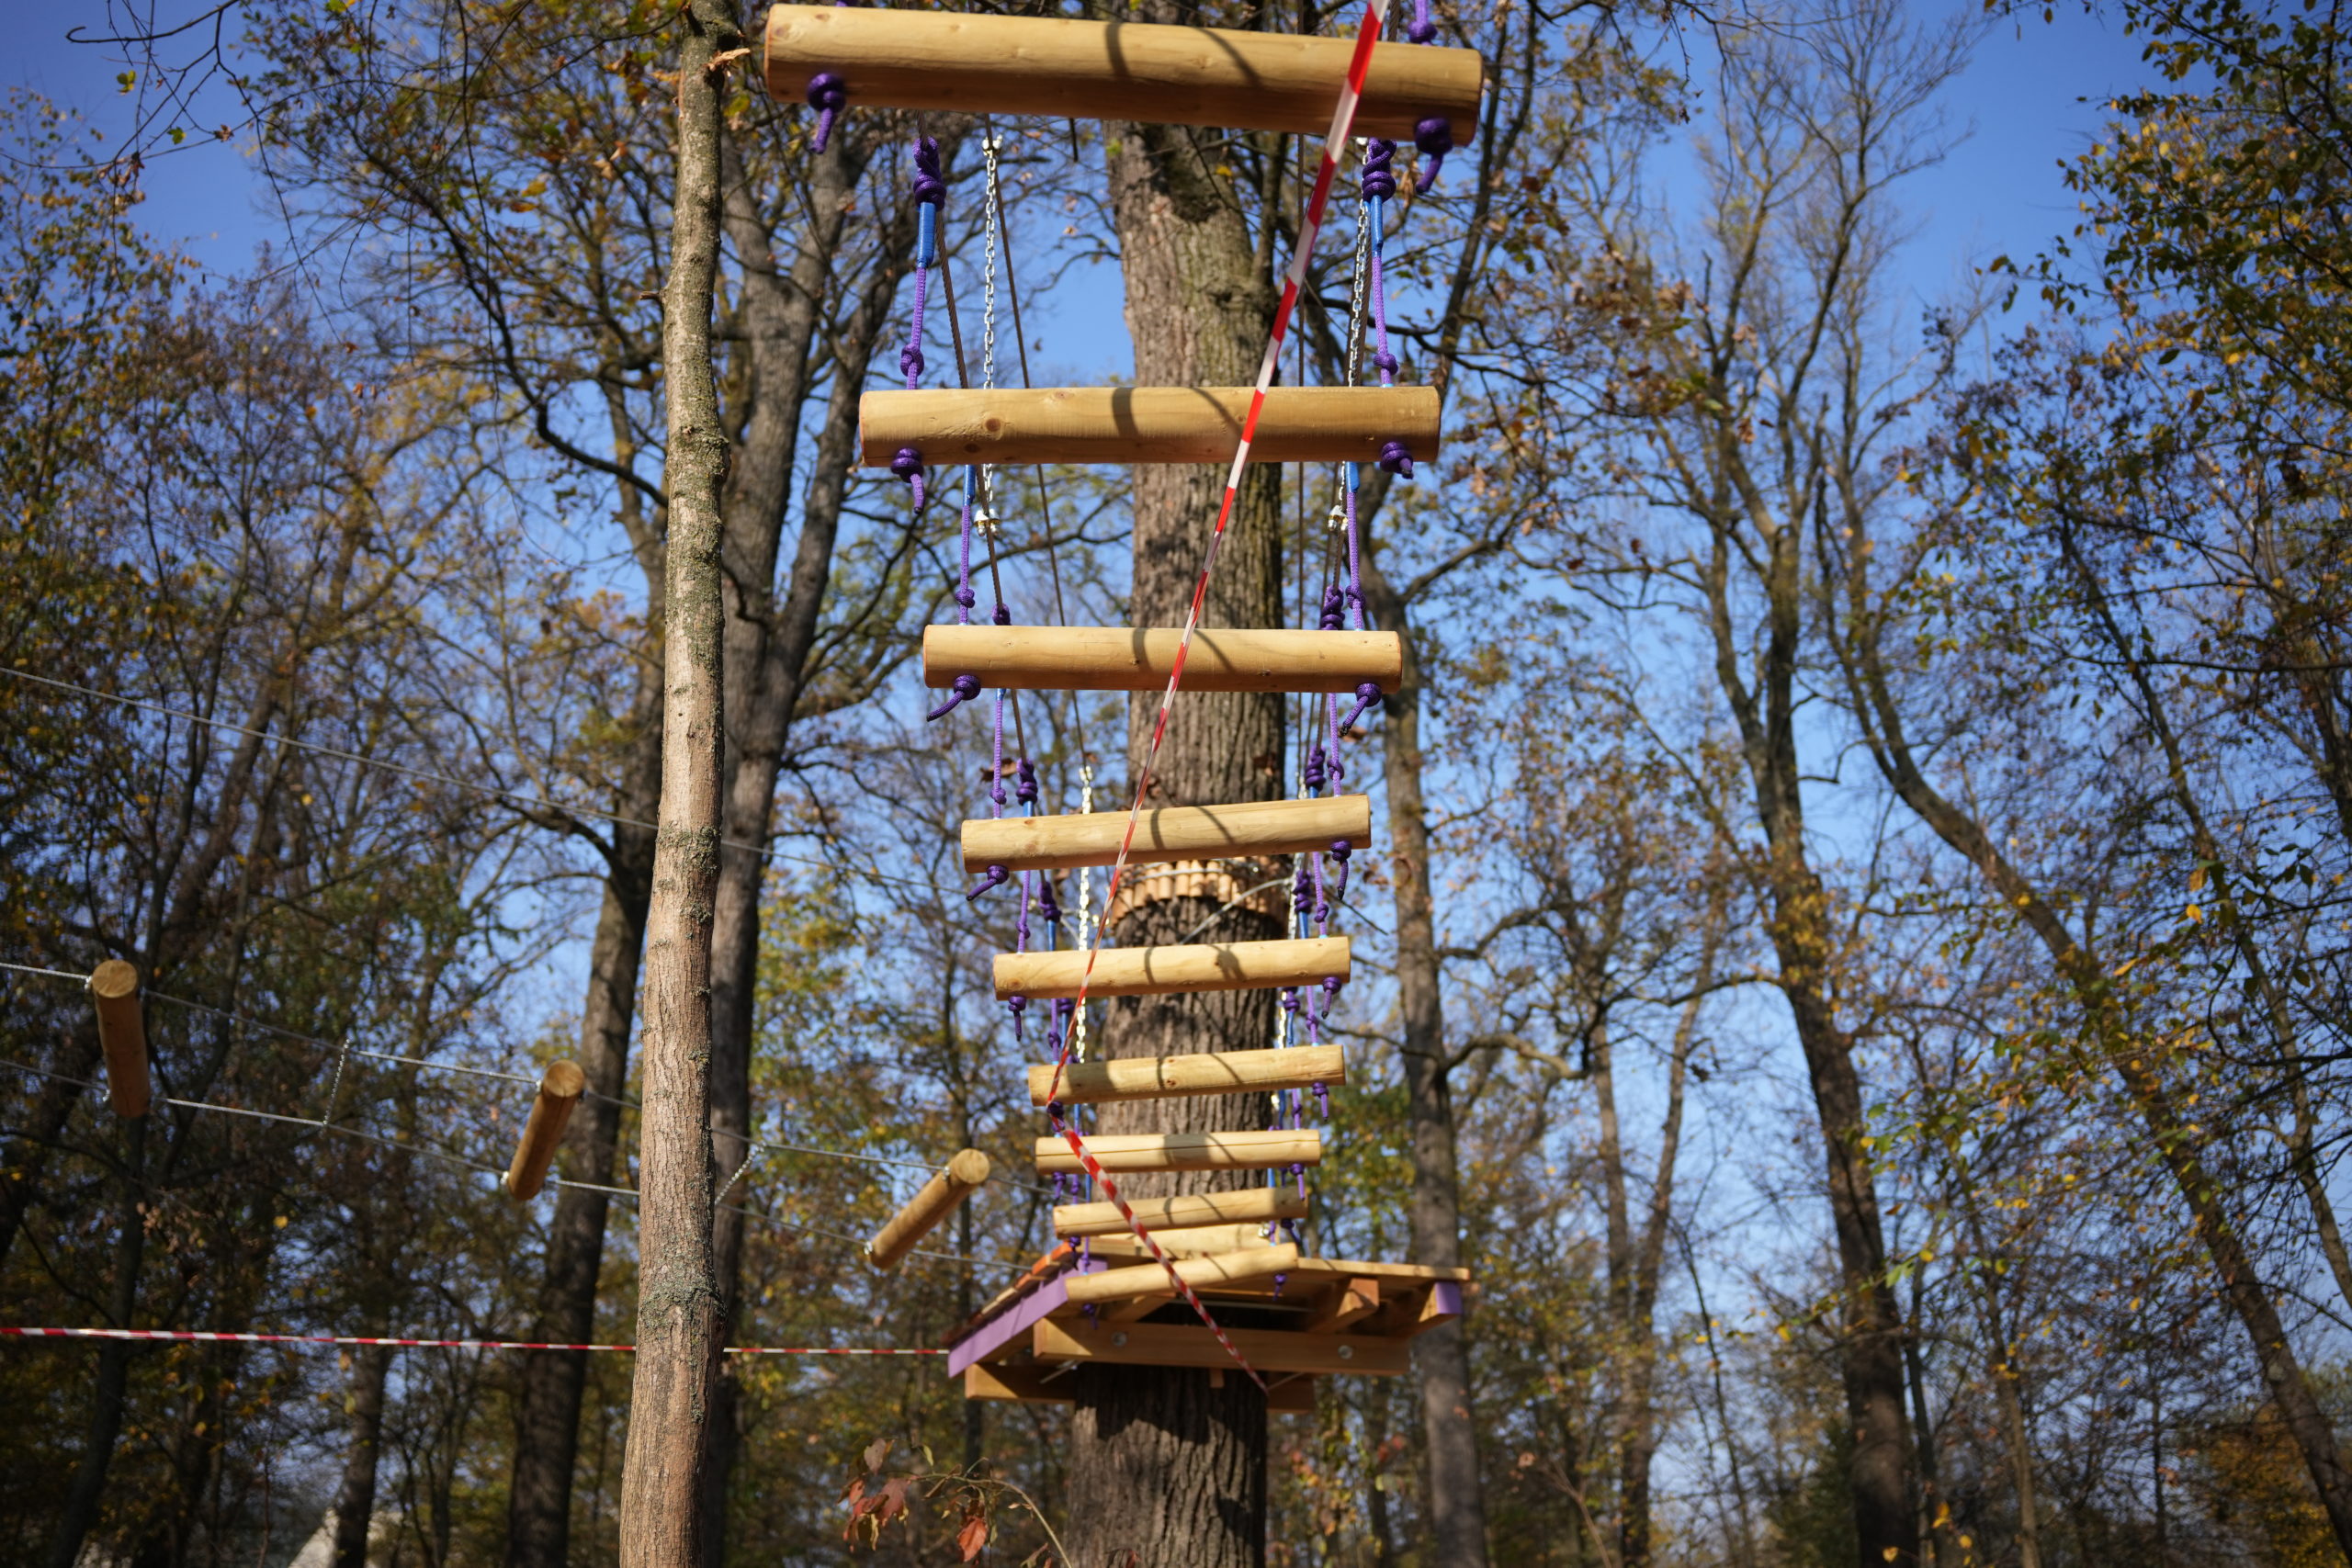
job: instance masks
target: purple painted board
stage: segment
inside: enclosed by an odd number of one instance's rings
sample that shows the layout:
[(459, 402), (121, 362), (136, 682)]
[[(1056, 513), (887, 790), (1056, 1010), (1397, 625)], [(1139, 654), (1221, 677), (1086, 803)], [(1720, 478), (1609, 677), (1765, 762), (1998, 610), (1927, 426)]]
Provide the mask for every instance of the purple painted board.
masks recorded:
[(1439, 1281), (1433, 1285), (1430, 1304), (1432, 1311), (1450, 1316), (1459, 1317), (1463, 1311), (1463, 1291), (1460, 1283), (1453, 1281)]
[[(1068, 1273), (1057, 1277), (951, 1348), (946, 1372), (955, 1377), (1020, 1336), (1024, 1335), (1033, 1325), (1067, 1303)], [(1095, 1259), (1070, 1272), (1097, 1272), (1110, 1267), (1106, 1260)]]

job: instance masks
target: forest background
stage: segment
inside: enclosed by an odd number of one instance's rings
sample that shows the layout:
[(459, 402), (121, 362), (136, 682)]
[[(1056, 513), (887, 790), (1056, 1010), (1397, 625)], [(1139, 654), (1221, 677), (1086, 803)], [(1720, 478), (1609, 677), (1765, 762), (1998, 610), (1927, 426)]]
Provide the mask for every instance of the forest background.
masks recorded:
[[(1382, 826), (1353, 870), (1343, 1032), (1362, 1063), (1317, 1187), (1323, 1250), (1385, 1257), (1456, 1236), (1482, 1291), (1459, 1336), (1435, 1337), (1419, 1377), (1330, 1384), (1277, 1429), (1272, 1561), (1406, 1566), (1441, 1562), (1430, 1543), (1474, 1497), (1495, 1560), (1544, 1563), (2340, 1562), (2352, 1540), (2343, 1460), (2352, 1270), (2336, 1217), (2352, 694), (2345, 680), (2346, 39), (2327, 6), (2128, 5), (2102, 12), (2119, 93), (2088, 116), (2093, 141), (2057, 148), (2081, 212), (2002, 216), (2004, 255), (1955, 221), (1938, 170), (1973, 51), (2084, 47), (2082, 18), (1924, 8), (1437, 7), (1444, 41), (1478, 47), (1496, 82), (1481, 141), (1410, 183), (1392, 250), (1404, 376), (1445, 391), (1451, 446), (1409, 485), (1370, 491), (1368, 598), (1377, 623), (1409, 633), (1416, 677), (1346, 751)], [(636, 956), (658, 795), (665, 434), (660, 417), (676, 17), (659, 6), (332, 3), (115, 17), (121, 93), (91, 118), (12, 98), (0, 208), (9, 419), (0, 427), (0, 1324), (626, 1341), (632, 1337)], [(930, 1346), (1044, 1246), (1046, 1197), (998, 1180), (898, 1275), (876, 1278), (856, 1242), (949, 1150), (977, 1142), (1005, 1172), (1031, 1135), (1020, 1050), (975, 978), (1009, 945), (1008, 900), (966, 900), (948, 830), (986, 806), (985, 737), (968, 713), (926, 726), (911, 652), (949, 588), (952, 528), (847, 465), (849, 409), (903, 330), (911, 116), (860, 111), (814, 152), (810, 116), (738, 73), (725, 138), (719, 390), (729, 456), (728, 841), (719, 906), (714, 1120), (731, 1344)], [(78, 1563), (598, 1562), (612, 1558), (628, 1365), (619, 1358), (228, 1346), (0, 1345), (0, 1557)], [(886, 1466), (999, 1480), (1059, 1517), (1065, 1420), (1053, 1407), (971, 1405), (919, 1359), (737, 1361), (721, 1392), (716, 1562), (839, 1562), (838, 1496), (888, 1438)], [(1117, 130), (944, 119), (946, 236), (960, 347), (934, 311), (933, 379), (1104, 379)], [(1078, 472), (1024, 476), (997, 536), (1006, 598), (1021, 620), (1120, 624), (1127, 573), (1121, 484)], [(148, 1027), (165, 1098), (125, 1124), (93, 1087), (99, 1054), (76, 976), (126, 956), (149, 976)], [(1023, 745), (1053, 808), (1124, 798), (1117, 707), (1033, 703)], [(558, 1166), (570, 1185), (518, 1208), (496, 1190), (539, 1066), (580, 1059), (594, 1089)], [(951, 1562), (967, 1498), (1013, 1562), (1043, 1541), (1011, 1492), (951, 1487), (880, 1539), (877, 1560)], [(1235, 137), (1204, 186), (1279, 257), (1301, 174), (1295, 146)], [(1348, 374), (1349, 224), (1324, 249), (1297, 364), (1301, 379)], [(1313, 625), (1333, 497), (1329, 473), (1285, 477), (1297, 624)], [(259, 188), (267, 250), (178, 243), (205, 205)], [(989, 221), (988, 138), (1001, 136), (1003, 223)], [(1215, 19), (1336, 30), (1342, 13)]]

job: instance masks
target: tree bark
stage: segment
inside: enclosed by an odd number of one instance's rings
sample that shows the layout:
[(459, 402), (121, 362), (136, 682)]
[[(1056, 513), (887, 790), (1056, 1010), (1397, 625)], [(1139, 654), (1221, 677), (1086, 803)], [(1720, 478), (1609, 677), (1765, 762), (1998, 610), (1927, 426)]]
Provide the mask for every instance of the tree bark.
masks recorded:
[[(1263, 1393), (1237, 1368), (1215, 1374), (1192, 1370), (1087, 1367), (1075, 1375), (1069, 1545), (1076, 1562), (1152, 1568), (1261, 1568), (1265, 1560), (1267, 1426)], [(1269, 275), (1204, 139), (1181, 127), (1110, 125), (1109, 175), (1139, 383), (1244, 386), (1255, 378), (1275, 301)], [(1283, 702), (1279, 694), (1187, 694), (1169, 727), (1150, 793), (1154, 806), (1277, 799), (1283, 793)], [(1132, 616), (1138, 626), (1182, 625), (1216, 518), (1225, 475), (1220, 468), (1165, 465), (1136, 470)], [(1276, 1011), (1271, 992), (1136, 998), (1112, 1007), (1108, 1052), (1118, 1056), (1262, 1048), (1271, 1041)], [(1279, 479), (1271, 467), (1249, 470), (1202, 615), (1207, 626), (1272, 626), (1283, 624)], [(1260, 1101), (1232, 1095), (1104, 1106), (1101, 1132), (1235, 1129), (1266, 1125)], [(1172, 898), (1142, 905), (1123, 918), (1122, 944), (1182, 941), (1220, 908), (1216, 899)], [(1282, 934), (1275, 918), (1236, 908), (1192, 940), (1258, 940)], [(1247, 1179), (1205, 1173), (1138, 1179), (1123, 1187), (1139, 1196), (1235, 1188)], [(1157, 714), (1157, 694), (1137, 694), (1129, 704), (1130, 765), (1140, 769)]]
[(741, 47), (741, 33), (716, 0), (693, 0), (685, 11), (677, 79), (677, 187), (673, 201), (672, 268), (663, 291), (667, 546), (664, 622), (665, 711), (662, 807), (647, 926), (638, 1332), (620, 1522), (622, 1568), (701, 1568), (703, 1477), (708, 1449), (709, 1394), (718, 1353), (719, 1304), (711, 1248), (712, 1180), (708, 1096), (711, 1049), (711, 919), (717, 883), (722, 737), (722, 505), (730, 445), (718, 415), (710, 342), (721, 210), (720, 130), (727, 66), (716, 57)]
[[(107, 1478), (121, 1430), (133, 1344), (111, 1340), (99, 1347), (89, 1418), (81, 1452), (60, 1517), (50, 1557), (51, 1568), (76, 1568), (85, 1540), (96, 1521)], [(150, 1114), (129, 1122), (125, 1127), (122, 1213), (116, 1243), (115, 1275), (109, 1304), (110, 1326), (130, 1327), (136, 1309), (144, 1247), (144, 1154)]]
[[(1408, 1218), (1412, 1260), (1438, 1267), (1457, 1267), (1461, 1256), (1458, 1159), (1449, 1071), (1419, 730), (1423, 683), (1418, 646), (1407, 607), (1379, 568), (1376, 554), (1363, 567), (1364, 592), (1372, 622), (1400, 636), (1404, 671), (1396, 692), (1385, 701), (1381, 723), (1383, 775), (1387, 803), (1388, 860), (1395, 897), (1396, 986), (1413, 1179)], [(1487, 1560), (1480, 1462), (1465, 1334), (1457, 1320), (1419, 1337), (1413, 1359), (1423, 1419), (1429, 1524), (1438, 1562), (1483, 1568)]]
[[(661, 666), (651, 662), (643, 672), (632, 706), (633, 739), (614, 809), (624, 820), (614, 824), (598, 923), (592, 942), (589, 985), (582, 1015), (580, 1060), (590, 1089), (576, 1109), (566, 1141), (573, 1150), (566, 1164), (581, 1182), (609, 1186), (615, 1172), (654, 858), (655, 832), (632, 824), (651, 820), (660, 809), (663, 687)], [(520, 1367), (514, 1456), (509, 1482), (507, 1568), (565, 1568), (571, 1558), (569, 1540), (580, 1420), (588, 1373), (588, 1352), (551, 1351), (526, 1356)], [(610, 1197), (590, 1187), (565, 1185), (558, 1188), (531, 1337), (542, 1342), (582, 1344), (593, 1339)]]
[(389, 1370), (394, 1350), (389, 1346), (366, 1346), (355, 1350), (349, 1393), (350, 1406), (345, 1465), (334, 1505), (335, 1524), (332, 1560), (333, 1568), (368, 1568), (368, 1549), (376, 1497), (382, 1421)]
[[(873, 144), (846, 126), (811, 166), (808, 211), (787, 276), (780, 273), (766, 225), (736, 160), (729, 159), (723, 223), (744, 268), (738, 327), (747, 355), (750, 411), (731, 461), (726, 493), (723, 566), (726, 753), (718, 888), (713, 908), (711, 1103), (715, 1162), (725, 1182), (748, 1158), (752, 1116), (751, 1063), (763, 889), (775, 789), (826, 589), (856, 436), (855, 405), (874, 342), (892, 299), (898, 265), (869, 268), (856, 302), (831, 342), (831, 384), (787, 582), (779, 604), (775, 583), (796, 471), (798, 431), (818, 361), (816, 347), (850, 207)], [(729, 1480), (741, 1445), (741, 1389), (731, 1363), (722, 1365), (713, 1392), (711, 1455), (707, 1473), (706, 1561), (713, 1568), (724, 1561)], [(713, 1253), (723, 1313), (731, 1320), (738, 1302), (745, 1216), (724, 1206), (714, 1214)], [(883, 252), (894, 263), (909, 252), (913, 232), (901, 206), (884, 225)]]

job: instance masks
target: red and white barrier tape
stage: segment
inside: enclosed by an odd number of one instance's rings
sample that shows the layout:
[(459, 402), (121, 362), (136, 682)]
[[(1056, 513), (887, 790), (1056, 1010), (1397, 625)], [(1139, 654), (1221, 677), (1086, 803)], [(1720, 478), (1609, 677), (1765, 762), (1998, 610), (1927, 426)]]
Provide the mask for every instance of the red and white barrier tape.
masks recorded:
[[(178, 1342), (450, 1348), (485, 1350), (550, 1350), (633, 1352), (637, 1347), (629, 1344), (578, 1344), (496, 1340), (299, 1335), (268, 1333), (12, 1326), (0, 1325), (0, 1337)], [(723, 1353), (732, 1355), (821, 1356), (936, 1356), (948, 1354), (944, 1348), (926, 1348), (726, 1347)]]
[[(1204, 602), (1207, 586), (1227, 530), (1261, 412), (1300, 295), (1385, 17), (1387, 0), (1368, 0), (1345, 82), (1327, 136), (1307, 210), (1285, 274), (1283, 292), (1204, 562), (1197, 580), (1107, 888), (1104, 908), (1113, 908), (1128, 864), (1131, 847)], [(1263, 1390), (1265, 1381), (1239, 1352), (1121, 1195), (1072, 1126), (1057, 1118), (1057, 1126), (1084, 1169), (1099, 1184), (1135, 1235), (1145, 1244), (1174, 1286), (1237, 1364)], [(1102, 934), (1098, 926), (1089, 949), (1073, 1010), (1083, 1010)], [(1056, 1099), (1072, 1046), (1066, 1035), (1046, 1099)]]

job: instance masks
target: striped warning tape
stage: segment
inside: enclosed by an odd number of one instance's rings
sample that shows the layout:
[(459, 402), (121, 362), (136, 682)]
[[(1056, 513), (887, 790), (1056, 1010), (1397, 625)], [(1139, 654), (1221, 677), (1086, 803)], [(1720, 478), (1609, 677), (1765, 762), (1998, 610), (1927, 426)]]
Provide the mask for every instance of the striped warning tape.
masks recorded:
[[(1227, 531), (1265, 400), (1302, 290), (1385, 17), (1387, 0), (1368, 0), (1344, 83), (1324, 145), (1307, 209), (1284, 276), (1283, 288), (1212, 534), (1192, 598), (1105, 894), (1106, 908), (1115, 903), (1128, 865), (1131, 848), (1193, 638), (1203, 614), (1206, 591)], [(1085, 1146), (1080, 1134), (1057, 1115), (1052, 1115), (1053, 1127), (1069, 1144), (1082, 1168), (1098, 1182), (1131, 1230), (1166, 1271), (1171, 1283), (1244, 1372), (1263, 1390), (1264, 1380), (1237, 1348)], [(1102, 929), (1098, 926), (1089, 948), (1073, 1010), (1082, 1013), (1101, 944)], [(1066, 1034), (1046, 1099), (1054, 1102), (1070, 1054), (1071, 1039)]]
[[(0, 1338), (56, 1338), (64, 1339), (451, 1348), (484, 1350), (547, 1350), (633, 1352), (637, 1347), (629, 1344), (581, 1344), (504, 1340), (302, 1335), (271, 1333), (15, 1326), (0, 1325)], [(753, 1356), (937, 1356), (948, 1353), (941, 1348), (726, 1347), (724, 1354)]]

